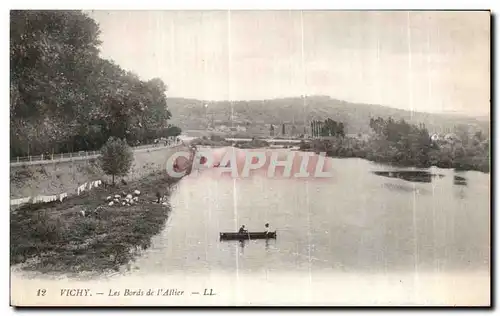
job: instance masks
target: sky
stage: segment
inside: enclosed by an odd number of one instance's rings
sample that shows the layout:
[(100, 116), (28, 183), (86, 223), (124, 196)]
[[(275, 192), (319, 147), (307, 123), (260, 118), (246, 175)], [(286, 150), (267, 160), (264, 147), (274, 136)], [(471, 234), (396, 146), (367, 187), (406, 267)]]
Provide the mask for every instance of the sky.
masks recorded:
[(101, 30), (101, 56), (115, 61), (122, 67), (135, 73), (145, 80), (157, 77), (162, 79), (168, 87), (168, 96), (212, 100), (255, 100), (308, 95), (324, 95), (351, 102), (378, 104), (413, 111), (456, 113), (477, 116), (490, 116), (490, 12), (416, 11), (198, 11), (92, 11), (88, 14), (95, 19)]

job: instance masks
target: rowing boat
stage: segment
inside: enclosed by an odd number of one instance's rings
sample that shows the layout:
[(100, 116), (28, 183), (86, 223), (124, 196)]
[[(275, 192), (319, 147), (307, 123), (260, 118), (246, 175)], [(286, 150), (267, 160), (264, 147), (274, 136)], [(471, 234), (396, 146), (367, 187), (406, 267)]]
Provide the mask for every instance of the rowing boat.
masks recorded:
[(224, 232), (220, 233), (220, 239), (223, 240), (235, 240), (256, 239), (276, 239), (276, 231), (272, 232), (258, 232), (238, 233)]

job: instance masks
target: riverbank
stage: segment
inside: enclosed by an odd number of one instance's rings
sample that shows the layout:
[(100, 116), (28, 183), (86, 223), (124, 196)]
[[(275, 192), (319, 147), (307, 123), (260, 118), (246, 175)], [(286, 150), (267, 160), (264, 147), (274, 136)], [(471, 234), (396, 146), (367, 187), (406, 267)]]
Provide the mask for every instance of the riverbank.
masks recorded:
[[(21, 264), (21, 269), (46, 273), (53, 272), (58, 273), (103, 272), (116, 270), (133, 259), (136, 251), (149, 247), (151, 237), (159, 232), (163, 228), (171, 210), (168, 203), (156, 203), (158, 192), (167, 200), (180, 179), (170, 178), (164, 173), (157, 172), (129, 184), (98, 188), (62, 202), (55, 202), (47, 204), (26, 205), (11, 213), (10, 254), (10, 265)], [(137, 201), (131, 206), (123, 205), (109, 206), (106, 198), (120, 192), (133, 192), (137, 190), (141, 191)]]
[[(182, 179), (169, 177), (165, 170), (155, 168), (148, 175), (129, 182), (120, 182), (115, 185), (104, 185), (64, 200), (41, 204), (26, 204), (10, 212), (10, 264), (26, 271), (46, 273), (79, 274), (83, 272), (98, 274), (116, 270), (133, 260), (138, 251), (149, 247), (152, 236), (158, 234), (164, 226), (171, 210), (168, 200), (176, 185)], [(190, 172), (192, 161), (177, 158), (177, 167)], [(127, 197), (128, 193), (134, 195), (134, 199)]]

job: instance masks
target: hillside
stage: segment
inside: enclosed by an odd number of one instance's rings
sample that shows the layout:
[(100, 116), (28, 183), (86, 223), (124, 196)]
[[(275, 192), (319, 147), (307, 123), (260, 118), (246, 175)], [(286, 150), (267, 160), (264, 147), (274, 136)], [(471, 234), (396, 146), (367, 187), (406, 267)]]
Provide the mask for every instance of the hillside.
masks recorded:
[[(397, 120), (403, 119), (411, 123), (424, 123), (430, 132), (452, 132), (456, 126), (465, 125), (474, 130), (480, 129), (489, 134), (489, 121), (485, 118), (480, 119), (464, 116), (444, 114), (436, 114), (420, 112), (412, 112), (379, 105), (352, 103), (334, 99), (326, 96), (312, 96), (305, 100), (299, 97), (267, 100), (233, 101), (233, 124), (247, 127), (249, 132), (268, 134), (270, 129), (265, 124), (280, 124), (285, 123), (290, 124), (294, 121), (298, 132), (303, 132), (304, 123), (314, 119), (323, 120), (330, 117), (334, 120), (344, 122), (348, 134), (366, 133), (370, 131), (368, 124), (370, 117), (381, 117), (386, 118), (390, 116)], [(231, 105), (229, 101), (207, 101), (178, 98), (168, 98), (168, 108), (172, 114), (171, 123), (180, 127), (184, 130), (195, 129), (206, 129), (208, 121), (215, 125), (223, 124), (231, 127)], [(206, 110), (204, 104), (209, 104)]]

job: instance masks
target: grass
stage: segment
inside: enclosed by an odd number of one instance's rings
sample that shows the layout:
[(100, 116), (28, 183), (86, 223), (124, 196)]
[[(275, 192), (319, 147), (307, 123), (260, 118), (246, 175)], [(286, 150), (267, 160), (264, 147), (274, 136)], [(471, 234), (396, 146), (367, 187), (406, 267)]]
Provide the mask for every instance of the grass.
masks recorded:
[[(24, 206), (11, 213), (10, 254), (11, 265), (21, 263), (24, 270), (43, 272), (59, 272), (68, 273), (117, 271), (120, 266), (133, 260), (137, 249), (148, 249), (152, 236), (159, 233), (164, 227), (170, 211), (170, 207), (155, 203), (156, 193), (169, 196), (178, 180), (167, 177), (164, 173), (154, 173), (147, 177), (124, 185), (95, 188), (91, 191), (79, 196), (60, 202)], [(138, 204), (130, 206), (107, 206), (106, 197), (123, 191), (130, 192), (137, 189), (141, 191)], [(104, 207), (94, 215), (87, 217), (82, 217), (80, 211), (95, 210), (99, 205)]]

